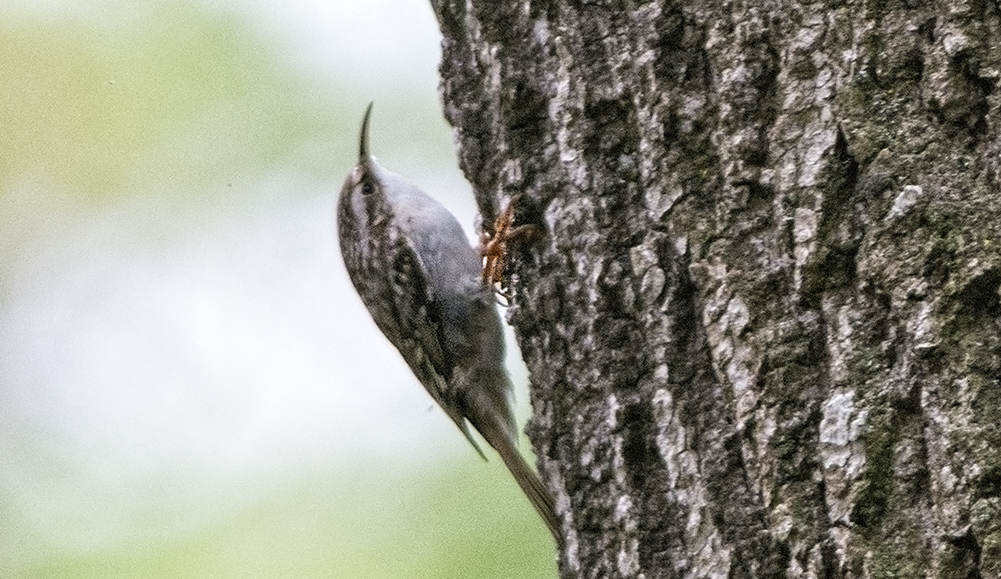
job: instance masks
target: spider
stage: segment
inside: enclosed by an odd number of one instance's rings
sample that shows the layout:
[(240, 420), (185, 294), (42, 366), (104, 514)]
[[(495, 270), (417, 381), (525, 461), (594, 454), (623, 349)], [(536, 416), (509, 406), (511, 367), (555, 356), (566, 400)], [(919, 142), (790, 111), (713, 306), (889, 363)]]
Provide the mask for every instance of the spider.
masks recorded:
[(480, 234), (480, 244), (477, 250), (483, 259), (482, 282), (496, 293), (510, 301), (509, 288), (506, 287), (504, 277), (509, 251), (508, 243), (512, 243), (534, 240), (540, 236), (539, 228), (533, 225), (522, 225), (514, 228), (515, 214), (515, 205), (520, 196), (516, 196), (509, 201), (505, 208), (496, 218), (493, 225), (493, 234), (483, 229)]

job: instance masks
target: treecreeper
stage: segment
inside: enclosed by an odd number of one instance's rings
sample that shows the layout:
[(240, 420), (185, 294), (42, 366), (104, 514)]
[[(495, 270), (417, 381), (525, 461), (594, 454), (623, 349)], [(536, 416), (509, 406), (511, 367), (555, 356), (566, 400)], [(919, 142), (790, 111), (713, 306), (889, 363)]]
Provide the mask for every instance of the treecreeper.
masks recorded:
[(482, 259), (469, 242), (456, 218), (440, 203), (398, 175), (381, 167), (369, 151), (368, 128), (372, 107), (370, 103), (362, 120), (358, 162), (346, 179), (340, 193), (336, 211), (340, 250), (350, 279), (379, 329), (395, 346), (425, 389), (468, 439), (479, 454), (486, 458), (469, 430), (469, 424), (494, 448), (559, 544), (561, 538), (552, 495), (517, 450), (518, 433), (512, 409), (512, 384), (503, 363), (505, 347), (501, 323), (490, 283), (484, 281)]

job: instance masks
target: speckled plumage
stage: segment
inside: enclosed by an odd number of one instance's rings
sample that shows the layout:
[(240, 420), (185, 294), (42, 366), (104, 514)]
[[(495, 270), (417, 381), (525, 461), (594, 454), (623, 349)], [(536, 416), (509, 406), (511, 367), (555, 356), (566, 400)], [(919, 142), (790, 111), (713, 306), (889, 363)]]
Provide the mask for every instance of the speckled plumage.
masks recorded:
[(340, 248), (351, 281), (381, 331), (399, 351), (421, 383), (482, 456), (482, 452), (468, 430), (470, 423), (500, 456), (558, 541), (558, 526), (551, 495), (517, 451), (517, 430), (512, 412), (510, 380), (503, 365), (504, 343), (500, 320), (491, 291), (482, 283), (481, 260), (469, 243), (456, 219), (439, 203), (398, 175), (382, 168), (368, 152), (368, 126), (371, 104), (365, 114), (361, 130), (359, 161), (345, 181), (339, 197), (337, 217)]

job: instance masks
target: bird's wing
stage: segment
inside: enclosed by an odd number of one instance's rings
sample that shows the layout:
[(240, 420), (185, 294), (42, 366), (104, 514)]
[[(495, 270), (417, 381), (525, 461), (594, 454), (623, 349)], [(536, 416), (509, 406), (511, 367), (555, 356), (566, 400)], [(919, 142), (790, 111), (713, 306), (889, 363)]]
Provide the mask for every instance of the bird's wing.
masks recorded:
[(396, 240), (397, 246), (390, 254), (395, 256), (395, 262), (387, 265), (393, 276), (393, 295), (394, 317), (399, 330), (396, 334), (398, 350), (411, 352), (413, 356), (405, 356), (412, 370), (435, 401), (458, 426), (467, 439), (485, 460), (485, 455), (470, 433), (468, 423), (455, 404), (450, 402), (451, 396), (449, 382), (453, 372), (453, 362), (443, 348), (442, 323), (437, 297), (428, 281), (428, 272), (410, 240), (402, 236)]

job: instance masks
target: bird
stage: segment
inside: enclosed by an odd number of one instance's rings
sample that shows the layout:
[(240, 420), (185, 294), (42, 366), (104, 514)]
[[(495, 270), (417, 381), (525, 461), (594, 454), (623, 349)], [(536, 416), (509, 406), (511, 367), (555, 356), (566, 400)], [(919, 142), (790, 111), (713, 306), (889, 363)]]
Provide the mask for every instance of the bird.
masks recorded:
[(459, 222), (443, 205), (399, 175), (382, 167), (368, 149), (372, 102), (365, 111), (360, 129), (358, 162), (346, 178), (338, 198), (336, 216), (340, 250), (349, 278), (378, 328), (395, 347), (428, 393), (485, 460), (486, 456), (473, 437), (470, 426), (494, 449), (559, 544), (561, 537), (553, 497), (534, 470), (526, 462), (518, 450), (518, 434), (512, 407), (512, 385), (504, 364), (505, 341), (491, 286), (483, 281), (482, 258), (470, 244)]

